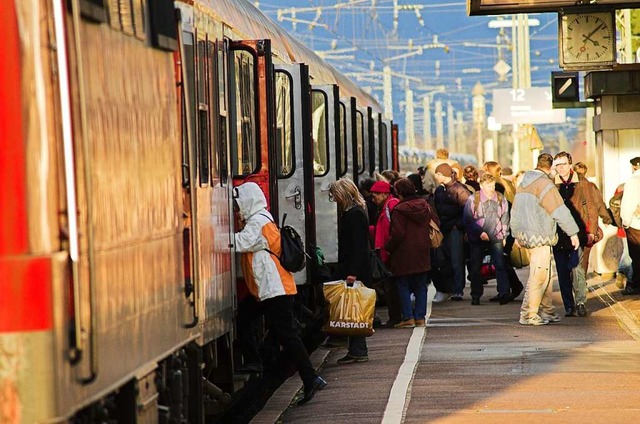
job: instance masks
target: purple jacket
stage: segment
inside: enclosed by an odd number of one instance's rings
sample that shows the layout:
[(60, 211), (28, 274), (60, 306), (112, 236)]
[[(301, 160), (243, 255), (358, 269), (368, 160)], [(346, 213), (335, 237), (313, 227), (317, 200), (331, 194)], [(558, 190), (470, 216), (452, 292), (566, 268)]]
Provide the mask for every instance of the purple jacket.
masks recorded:
[[(496, 191), (491, 199), (487, 198), (484, 192), (481, 190), (468, 197), (465, 206), (463, 216), (463, 220), (469, 242), (476, 243), (481, 241), (480, 236), (482, 232), (486, 232), (491, 242), (501, 241), (505, 239), (509, 233), (509, 215), (507, 199)], [(479, 197), (479, 205), (475, 204)]]

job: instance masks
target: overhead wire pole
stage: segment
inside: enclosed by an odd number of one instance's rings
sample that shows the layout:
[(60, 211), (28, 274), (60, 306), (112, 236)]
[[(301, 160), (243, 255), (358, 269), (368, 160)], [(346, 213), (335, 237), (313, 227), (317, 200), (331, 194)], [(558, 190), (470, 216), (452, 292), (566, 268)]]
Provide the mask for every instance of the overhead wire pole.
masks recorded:
[(431, 149), (432, 147), (431, 120), (430, 99), (429, 95), (425, 95), (422, 100), (423, 106), (423, 141), (425, 149)]
[(461, 153), (456, 145), (455, 140), (455, 122), (454, 109), (452, 103), (448, 101), (447, 108), (447, 128), (448, 148), (452, 151), (457, 153)]

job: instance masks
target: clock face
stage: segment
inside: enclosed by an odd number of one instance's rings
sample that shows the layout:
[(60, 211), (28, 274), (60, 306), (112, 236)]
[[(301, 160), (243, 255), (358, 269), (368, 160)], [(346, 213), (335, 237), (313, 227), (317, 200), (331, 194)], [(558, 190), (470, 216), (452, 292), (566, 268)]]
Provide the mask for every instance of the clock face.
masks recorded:
[(562, 62), (566, 65), (578, 64), (595, 65), (613, 64), (615, 59), (615, 30), (613, 26), (613, 15), (609, 12), (602, 13), (568, 14), (561, 15), (562, 22), (561, 26), (562, 34)]

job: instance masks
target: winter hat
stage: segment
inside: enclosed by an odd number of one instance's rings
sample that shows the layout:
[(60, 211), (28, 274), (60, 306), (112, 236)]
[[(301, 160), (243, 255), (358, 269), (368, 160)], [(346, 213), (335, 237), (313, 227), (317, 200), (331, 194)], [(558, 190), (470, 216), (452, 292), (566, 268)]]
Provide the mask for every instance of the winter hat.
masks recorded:
[(453, 171), (450, 165), (446, 163), (442, 163), (435, 169), (435, 173), (437, 174), (439, 173), (446, 177), (452, 177), (453, 175)]
[(376, 181), (372, 186), (370, 190), (368, 190), (372, 193), (390, 193), (390, 189), (391, 187), (389, 183), (385, 181)]
[(632, 159), (631, 158), (630, 163), (634, 166), (640, 166), (640, 157), (636, 157)]

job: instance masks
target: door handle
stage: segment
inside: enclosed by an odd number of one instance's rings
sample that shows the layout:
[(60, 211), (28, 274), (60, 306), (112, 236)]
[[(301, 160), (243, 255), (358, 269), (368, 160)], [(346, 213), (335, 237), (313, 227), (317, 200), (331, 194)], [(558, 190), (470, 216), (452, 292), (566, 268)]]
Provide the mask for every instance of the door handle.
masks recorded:
[(295, 208), (299, 210), (300, 209), (302, 208), (302, 194), (301, 190), (299, 186), (297, 186), (292, 194), (285, 196), (286, 199), (294, 199), (294, 204)]

